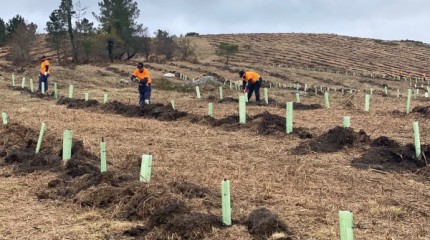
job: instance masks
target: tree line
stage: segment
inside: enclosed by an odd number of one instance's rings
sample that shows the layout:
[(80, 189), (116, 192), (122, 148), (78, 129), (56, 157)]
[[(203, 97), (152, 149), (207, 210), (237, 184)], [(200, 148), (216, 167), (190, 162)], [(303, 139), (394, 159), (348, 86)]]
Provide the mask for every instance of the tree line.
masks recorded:
[[(154, 32), (155, 37), (151, 38), (146, 27), (137, 22), (140, 12), (137, 2), (132, 0), (103, 0), (98, 3), (100, 13), (92, 13), (98, 24), (97, 26), (86, 17), (86, 8), (81, 6), (80, 1), (66, 0), (61, 0), (59, 7), (51, 13), (44, 29), (47, 33), (45, 40), (49, 48), (55, 51), (55, 56), (59, 62), (71, 61), (76, 64), (98, 61), (108, 61), (112, 62), (117, 59), (126, 60), (133, 58), (137, 54), (141, 54), (148, 60), (152, 54), (158, 60), (170, 60), (174, 57), (178, 57), (184, 60), (190, 60), (195, 59), (195, 48), (187, 38), (182, 36), (178, 37), (160, 29)], [(35, 42), (37, 25), (33, 23), (28, 23), (21, 15), (17, 15), (7, 22), (0, 18), (0, 46), (11, 45), (11, 60), (18, 61), (30, 61), (30, 51), (35, 45), (40, 43)], [(196, 32), (189, 35), (198, 35)]]
[[(70, 62), (77, 64), (81, 63), (122, 60), (128, 60), (140, 53), (147, 61), (151, 57), (156, 61), (171, 60), (175, 57), (182, 60), (196, 61), (196, 49), (188, 37), (200, 35), (195, 32), (188, 33), (184, 36), (172, 35), (165, 30), (158, 29), (154, 33), (155, 37), (149, 37), (148, 28), (137, 22), (140, 12), (137, 2), (133, 0), (102, 0), (98, 2), (99, 13), (91, 13), (96, 20), (96, 24), (85, 17), (87, 8), (82, 6), (80, 1), (66, 0), (61, 0), (58, 8), (52, 11), (44, 29), (47, 33), (45, 39), (48, 49), (44, 52), (55, 51), (55, 57), (60, 64)], [(17, 15), (7, 22), (0, 18), (0, 46), (7, 45), (11, 47), (10, 56), (11, 60), (18, 62), (27, 62), (31, 60), (30, 52), (33, 47), (44, 45), (35, 41), (38, 26), (32, 22), (28, 23), (22, 16)], [(222, 43), (216, 53), (221, 56), (226, 56), (227, 64), (229, 57), (238, 51), (238, 45)], [(39, 52), (44, 51), (39, 48)]]

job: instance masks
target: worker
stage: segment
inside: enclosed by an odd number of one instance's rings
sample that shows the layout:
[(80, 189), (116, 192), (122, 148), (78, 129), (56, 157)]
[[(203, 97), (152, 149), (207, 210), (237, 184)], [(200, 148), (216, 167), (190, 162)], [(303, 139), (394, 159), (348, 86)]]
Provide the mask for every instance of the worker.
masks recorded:
[(426, 81), (426, 73), (422, 73), (423, 82), (424, 81)]
[(50, 75), (50, 70), (51, 70), (49, 61), (45, 55), (42, 55), (39, 59), (41, 63), (40, 68), (38, 86), (38, 91), (41, 92), (42, 92), (42, 83), (44, 83), (44, 92), (46, 93), (48, 89), (48, 79)]
[(260, 88), (262, 85), (263, 79), (258, 73), (251, 71), (244, 72), (246, 71), (242, 70), (239, 73), (239, 75), (242, 79), (243, 82), (242, 87), (244, 93), (248, 92), (247, 96), (249, 101), (251, 97), (253, 92), (255, 91), (256, 100), (257, 104), (260, 100)]
[(131, 80), (134, 81), (138, 82), (139, 84), (138, 90), (140, 95), (139, 100), (139, 106), (143, 106), (150, 103), (151, 87), (152, 80), (149, 72), (144, 66), (142, 62), (139, 62), (136, 69), (131, 76)]

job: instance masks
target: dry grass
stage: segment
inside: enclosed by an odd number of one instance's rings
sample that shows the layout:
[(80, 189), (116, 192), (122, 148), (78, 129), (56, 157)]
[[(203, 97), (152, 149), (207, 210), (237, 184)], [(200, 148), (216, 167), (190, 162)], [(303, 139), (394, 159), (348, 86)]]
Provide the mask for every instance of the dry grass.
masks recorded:
[[(6, 73), (4, 77), (0, 82), (0, 111), (8, 112), (11, 122), (18, 122), (28, 127), (38, 130), (42, 121), (47, 124), (47, 135), (60, 139), (65, 128), (72, 129), (74, 137), (83, 140), (85, 148), (97, 155), (101, 136), (107, 141), (109, 169), (130, 169), (131, 162), (148, 152), (154, 155), (152, 183), (167, 184), (171, 182), (184, 180), (209, 189), (213, 192), (219, 192), (221, 180), (226, 178), (231, 180), (232, 192), (232, 213), (235, 220), (243, 219), (254, 209), (264, 207), (277, 214), (293, 232), (296, 239), (338, 239), (338, 210), (351, 210), (354, 214), (354, 234), (357, 239), (429, 239), (429, 233), (424, 226), (430, 224), (429, 184), (411, 172), (385, 173), (352, 167), (350, 162), (367, 151), (369, 147), (349, 148), (336, 153), (296, 155), (291, 151), (303, 141), (293, 136), (262, 136), (249, 129), (230, 131), (192, 123), (186, 118), (171, 122), (163, 122), (153, 119), (133, 118), (81, 109), (67, 109), (50, 101), (33, 98), (7, 88), (11, 81)], [(53, 174), (38, 172), (23, 176), (0, 177), (0, 239), (127, 239), (121, 232), (132, 227), (146, 223), (122, 221), (113, 217), (114, 214), (98, 209), (80, 208), (77, 204), (48, 200), (38, 201), (35, 195), (35, 189), (45, 188), (48, 181), (53, 178)], [(294, 112), (295, 126), (307, 128), (316, 136), (342, 123), (343, 116), (350, 115), (352, 128), (364, 129), (373, 139), (385, 135), (403, 144), (412, 143), (412, 121), (420, 121), (421, 141), (429, 145), (430, 130), (427, 118), (416, 114), (404, 116), (390, 113), (396, 110), (403, 112), (405, 108), (405, 98), (371, 96), (371, 113), (364, 112), (364, 94), (359, 91), (351, 101), (354, 107), (348, 109), (343, 103), (349, 98), (338, 92), (330, 92), (331, 108)], [(67, 80), (51, 79), (60, 83), (60, 94), (66, 94), (69, 83), (75, 84), (75, 96), (82, 99), (86, 91), (101, 102), (104, 90), (109, 92), (109, 100), (135, 104), (137, 94), (135, 86), (121, 86), (116, 83), (121, 77), (116, 75), (100, 77), (96, 71), (105, 69), (94, 66), (78, 66), (76, 71), (56, 67), (57, 72), (69, 77)], [(202, 92), (203, 100), (195, 99), (194, 94), (159, 90), (155, 88), (153, 92), (153, 102), (167, 103), (174, 99), (179, 110), (202, 116), (207, 114), (207, 96), (217, 94)], [(245, 226), (235, 225), (230, 228), (220, 229), (215, 228), (205, 235), (206, 239), (252, 239)], [(355, 79), (341, 75), (290, 69), (288, 74), (298, 80), (302, 74), (332, 79), (336, 82), (357, 88), (363, 87)], [(296, 98), (289, 90), (272, 88), (269, 94), (281, 105)], [(220, 118), (237, 113), (236, 104), (214, 104), (215, 118)], [(200, 212), (221, 216), (220, 205), (205, 210), (201, 199), (189, 199), (187, 204)], [(248, 114), (252, 116), (267, 110), (273, 114), (285, 116), (285, 109), (281, 107), (248, 106)], [(323, 96), (302, 95), (302, 103), (324, 105)], [(215, 66), (208, 66), (208, 71), (219, 71), (222, 76), (236, 78), (236, 74), (221, 71)], [(412, 102), (413, 106), (428, 104), (421, 96)], [(132, 72), (133, 66), (117, 64), (113, 66)], [(180, 70), (180, 67), (157, 64), (158, 68)], [(224, 95), (237, 98), (237, 92), (226, 90)], [(2, 166), (0, 175), (12, 172), (10, 168)], [(153, 70), (155, 81), (161, 77), (162, 71)], [(155, 229), (148, 238), (155, 238), (161, 229)], [(198, 76), (202, 72), (189, 70), (186, 74)], [(401, 82), (397, 86), (405, 89), (407, 83)], [(274, 234), (270, 239), (279, 239), (280, 235)], [(179, 237), (172, 233), (170, 240)]]

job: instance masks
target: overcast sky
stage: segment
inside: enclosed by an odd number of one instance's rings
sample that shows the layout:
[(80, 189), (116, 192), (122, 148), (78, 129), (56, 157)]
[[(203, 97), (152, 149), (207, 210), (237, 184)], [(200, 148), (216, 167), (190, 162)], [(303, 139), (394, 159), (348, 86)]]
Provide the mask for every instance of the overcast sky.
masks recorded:
[[(396, 40), (409, 39), (430, 43), (430, 0), (151, 0), (137, 0), (141, 14), (138, 21), (148, 27), (150, 35), (158, 29), (166, 30), (171, 34), (179, 35), (189, 32), (196, 32), (202, 34), (238, 33), (333, 33), (341, 35), (375, 38), (387, 40)], [(7, 22), (14, 15), (19, 14), (28, 20), (37, 24), (39, 32), (43, 32), (50, 13), (59, 6), (61, 0), (45, 0), (41, 1), (27, 0), (1, 0), (0, 17)], [(98, 0), (81, 0), (82, 5), (88, 7), (86, 17), (94, 21), (91, 12), (99, 13)]]

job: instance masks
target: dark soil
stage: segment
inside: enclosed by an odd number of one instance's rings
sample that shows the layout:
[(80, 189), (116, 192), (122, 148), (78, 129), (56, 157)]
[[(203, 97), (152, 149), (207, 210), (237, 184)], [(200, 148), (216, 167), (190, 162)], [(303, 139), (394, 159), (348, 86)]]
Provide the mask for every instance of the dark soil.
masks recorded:
[[(196, 116), (192, 117), (190, 121), (193, 123), (212, 126), (213, 127), (220, 127), (227, 131), (235, 131), (243, 129), (250, 129), (256, 133), (260, 135), (278, 135), (282, 136), (286, 134), (286, 118), (276, 115), (270, 113), (266, 111), (253, 117), (247, 116), (247, 120), (246, 124), (239, 124), (239, 115), (231, 115), (220, 119), (216, 119), (212, 117), (208, 116), (202, 116), (204, 117)], [(303, 139), (312, 138), (312, 134), (303, 128), (293, 128), (293, 134)]]
[(359, 158), (353, 160), (351, 164), (352, 166), (363, 169), (367, 169), (371, 168), (383, 171), (392, 171), (400, 173), (405, 172), (413, 172), (430, 180), (430, 174), (429, 167), (426, 166), (426, 160), (430, 154), (430, 145), (421, 145), (421, 149), (422, 153), (420, 157), (417, 158), (415, 154), (415, 147), (412, 143), (405, 146), (402, 146), (396, 142), (384, 136), (376, 139), (372, 143), (373, 148)]
[(346, 147), (351, 147), (356, 146), (362, 144), (366, 144), (370, 142), (370, 138), (362, 129), (358, 132), (354, 132), (353, 128), (346, 128), (338, 126), (319, 136), (317, 138), (301, 144), (292, 151), (298, 154), (306, 154), (312, 152), (334, 152), (339, 151)]
[(113, 101), (108, 103), (101, 106), (101, 109), (107, 112), (123, 115), (129, 117), (151, 117), (159, 120), (166, 121), (174, 121), (187, 115), (187, 113), (183, 112), (173, 109), (171, 104), (165, 105), (158, 103), (149, 104), (142, 107), (135, 105), (127, 105), (123, 103), (117, 101)]
[(185, 197), (190, 199), (195, 198), (204, 198), (212, 193), (211, 192), (209, 189), (202, 187), (199, 186), (193, 183), (185, 182), (174, 182), (173, 181), (172, 186), (177, 189), (179, 193), (183, 194)]
[(240, 100), (230, 97), (224, 97), (223, 99), (219, 100), (218, 99), (218, 103), (238, 103), (239, 101)]
[[(293, 110), (307, 110), (322, 109), (322, 106), (319, 104), (308, 104), (308, 105), (300, 103), (294, 102), (293, 105)], [(283, 107), (285, 107), (284, 105)]]
[(142, 237), (146, 235), (149, 230), (147, 227), (143, 226), (137, 226), (123, 232), (124, 235), (132, 237)]
[(27, 87), (22, 88), (21, 86), (14, 86), (16, 87), (10, 86), (10, 88), (16, 91), (20, 91), (23, 94), (27, 94), (31, 96), (29, 97), (44, 99), (54, 99), (54, 92), (43, 94), (40, 92), (38, 92), (37, 84), (35, 84), (34, 91), (35, 92), (31, 92), (31, 89)]
[(374, 147), (382, 147), (399, 148), (400, 146), (400, 144), (393, 140), (385, 136), (382, 136), (377, 138), (373, 140), (372, 139), (371, 146)]
[(202, 213), (190, 213), (188, 214), (181, 214), (176, 216), (170, 221), (166, 225), (166, 230), (172, 233), (179, 235), (181, 239), (202, 239), (205, 237), (205, 233), (212, 231), (212, 228), (222, 228), (223, 224), (218, 216), (204, 214)]
[(430, 116), (430, 106), (417, 106), (413, 108), (412, 111), (413, 112), (415, 113), (419, 113), (426, 116)]
[(183, 202), (169, 202), (163, 207), (154, 211), (153, 215), (151, 215), (149, 219), (149, 223), (151, 227), (160, 226), (169, 223), (175, 216), (184, 214), (188, 214), (191, 212), (188, 206)]
[(45, 171), (58, 170), (58, 168), (62, 162), (60, 158), (54, 155), (47, 155), (44, 153), (35, 154), (34, 148), (28, 149), (30, 148), (16, 148), (7, 153), (4, 162), (7, 164), (13, 164), (14, 166), (13, 171), (16, 173), (30, 173), (36, 171)]
[(59, 98), (57, 102), (58, 105), (65, 105), (68, 107), (66, 108), (79, 109), (93, 107), (95, 107), (99, 105), (99, 102), (96, 100), (91, 100), (85, 101), (85, 99), (77, 99), (65, 97), (63, 97), (63, 96)]
[(43, 142), (41, 150), (37, 155), (35, 152), (37, 142), (34, 140), (38, 137), (38, 133), (34, 130), (16, 123), (11, 123), (0, 128), (0, 136), (2, 137), (2, 141), (0, 141), (0, 157), (5, 157), (1, 164), (14, 165), (13, 169), (14, 173), (28, 173), (40, 170), (46, 171), (57, 170), (59, 165), (61, 164), (61, 160), (52, 153), (52, 149), (47, 145), (51, 145), (52, 139), (46, 136)]
[[(250, 234), (252, 235), (254, 239), (260, 240), (264, 240), (269, 238), (273, 233), (280, 232), (284, 233), (287, 235), (291, 235), (289, 230), (285, 223), (280, 220), (277, 215), (274, 214), (265, 208), (261, 208), (256, 210), (252, 211), (246, 220), (245, 220), (244, 224), (247, 228)], [(286, 239), (291, 239), (290, 237)]]

